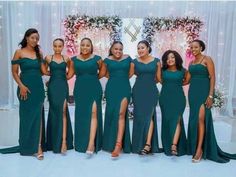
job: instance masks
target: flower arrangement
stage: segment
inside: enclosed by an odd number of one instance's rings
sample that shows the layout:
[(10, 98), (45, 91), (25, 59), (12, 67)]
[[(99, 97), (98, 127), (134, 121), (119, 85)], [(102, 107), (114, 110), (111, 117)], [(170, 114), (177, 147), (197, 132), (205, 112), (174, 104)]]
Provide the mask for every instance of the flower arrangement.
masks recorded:
[(128, 117), (129, 119), (133, 119), (134, 115), (133, 111), (134, 107), (133, 102), (131, 101), (128, 106)]
[(85, 15), (80, 16), (82, 15), (76, 14), (78, 15), (68, 15), (63, 22), (63, 23), (65, 30), (65, 43), (67, 50), (68, 53), (72, 55), (76, 53), (77, 53), (76, 40), (78, 36), (78, 33), (77, 33), (80, 28), (87, 29), (96, 29), (101, 30), (106, 29), (110, 31), (110, 38), (111, 42), (115, 40), (120, 40), (121, 38), (121, 33), (122, 21), (120, 17), (118, 16), (98, 16), (94, 17)]
[(203, 25), (203, 23), (200, 19), (195, 17), (193, 18), (189, 17), (177, 18), (172, 18), (174, 17), (168, 18), (164, 17), (160, 18), (156, 17), (146, 17), (145, 19), (144, 17), (143, 26), (144, 26), (143, 31), (142, 37), (147, 40), (150, 44), (153, 42), (153, 37), (156, 31), (157, 32), (172, 30), (170, 31), (179, 30), (180, 30), (186, 33), (187, 35), (187, 43), (189, 43), (193, 40), (199, 37), (199, 34)]
[(224, 107), (226, 95), (225, 96), (224, 91), (222, 91), (218, 88), (216, 89), (215, 90), (213, 99), (213, 103), (212, 107), (215, 108), (222, 109)]

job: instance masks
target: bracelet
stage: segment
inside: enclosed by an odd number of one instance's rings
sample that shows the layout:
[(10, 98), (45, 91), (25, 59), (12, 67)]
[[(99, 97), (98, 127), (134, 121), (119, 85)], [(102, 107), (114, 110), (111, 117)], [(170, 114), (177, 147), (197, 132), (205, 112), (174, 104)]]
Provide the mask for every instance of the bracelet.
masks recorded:
[(211, 99), (213, 99), (213, 96), (211, 95), (207, 96)]

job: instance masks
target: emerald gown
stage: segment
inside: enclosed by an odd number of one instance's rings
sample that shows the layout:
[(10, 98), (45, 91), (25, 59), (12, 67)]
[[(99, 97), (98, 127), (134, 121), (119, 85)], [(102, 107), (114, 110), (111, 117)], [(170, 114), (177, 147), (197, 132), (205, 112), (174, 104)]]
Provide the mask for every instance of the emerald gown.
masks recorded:
[(136, 78), (132, 91), (132, 99), (134, 106), (133, 130), (132, 137), (132, 153), (139, 153), (144, 147), (146, 143), (148, 132), (150, 124), (152, 118), (154, 123), (154, 128), (152, 136), (151, 145), (151, 153), (161, 152), (158, 141), (157, 121), (156, 116), (156, 108), (158, 101), (159, 96), (159, 92), (156, 84), (156, 80), (157, 64), (160, 60), (158, 58), (154, 58), (153, 60), (146, 64), (141, 62), (136, 59), (133, 60)]
[[(45, 133), (44, 108), (43, 106), (45, 95), (44, 87), (42, 79), (41, 70), (40, 72), (41, 61), (40, 59), (23, 58), (16, 60), (12, 60), (12, 65), (18, 64), (21, 70), (20, 77), (22, 83), (31, 91), (27, 95), (27, 99), (23, 100), (19, 98), (20, 90), (18, 86), (17, 90), (17, 94), (19, 102), (19, 117), (20, 121), (19, 130), (19, 146), (12, 147), (3, 149), (0, 150), (0, 153), (18, 153), (18, 152), (22, 155), (32, 155), (38, 152), (39, 144), (41, 144), (41, 146), (44, 151), (46, 150), (45, 139)], [(40, 134), (40, 126), (42, 122), (42, 135), (41, 142), (39, 142)]]
[(102, 132), (103, 134), (102, 125), (102, 108), (101, 104), (102, 96), (102, 89), (101, 84), (98, 77), (98, 68), (99, 70), (98, 62), (102, 57), (95, 55), (89, 59), (85, 60), (80, 59), (76, 57), (72, 57), (72, 62), (73, 60), (76, 78), (74, 89), (75, 111), (75, 130), (74, 139), (75, 150), (79, 152), (86, 152), (88, 146), (90, 134), (90, 129), (93, 103), (96, 103), (97, 107), (97, 128), (95, 140), (95, 152), (101, 150), (102, 142)]
[[(129, 81), (129, 74), (130, 64), (132, 59), (128, 57), (119, 61), (107, 58), (103, 61), (107, 65), (107, 69), (109, 73), (109, 77), (108, 81), (106, 85), (105, 93), (106, 101), (105, 120), (103, 140), (103, 150), (110, 151), (110, 152), (114, 150), (116, 143), (119, 124), (119, 118), (120, 108), (122, 100), (127, 99), (128, 103), (129, 103), (131, 95), (131, 87)], [(130, 134), (129, 129), (128, 109), (127, 107), (125, 117), (125, 127), (122, 144), (123, 146), (123, 152), (129, 153), (131, 150)]]
[(68, 97), (69, 96), (68, 85), (66, 77), (66, 72), (67, 64), (64, 59), (64, 57), (62, 63), (57, 63), (57, 62), (53, 60), (53, 55), (49, 64), (50, 72), (51, 74), (48, 86), (48, 93), (49, 109), (47, 125), (47, 150), (51, 150), (55, 153), (59, 153), (61, 152), (63, 128), (63, 114), (64, 102), (66, 102), (66, 124), (67, 128), (66, 129), (66, 139), (67, 149), (72, 149), (73, 147), (73, 138), (71, 122), (67, 103)]
[(206, 100), (209, 94), (210, 86), (210, 82), (208, 68), (201, 64), (193, 64), (189, 66), (189, 71), (191, 75), (190, 85), (188, 97), (189, 96), (190, 113), (189, 117), (188, 134), (188, 140), (187, 147), (189, 155), (195, 155), (196, 150), (197, 146), (198, 122), (199, 116), (199, 112), (201, 105), (204, 105), (205, 111), (205, 130), (203, 146), (203, 154), (202, 158), (211, 160), (217, 162), (221, 163), (225, 163), (232, 159), (236, 159), (236, 154), (230, 154), (222, 151), (218, 145), (216, 139), (214, 131), (211, 109), (208, 109), (205, 105)]
[(183, 119), (183, 113), (185, 109), (186, 104), (186, 100), (183, 89), (182, 85), (185, 74), (185, 70), (183, 69), (181, 70), (174, 71), (164, 70), (162, 72), (162, 87), (159, 101), (161, 110), (162, 120), (161, 136), (163, 149), (165, 154), (168, 155), (172, 155), (171, 152), (171, 147), (173, 143), (173, 140), (178, 122), (180, 122), (181, 132), (177, 146), (177, 151), (179, 156), (181, 155), (185, 155), (187, 146), (186, 137)]

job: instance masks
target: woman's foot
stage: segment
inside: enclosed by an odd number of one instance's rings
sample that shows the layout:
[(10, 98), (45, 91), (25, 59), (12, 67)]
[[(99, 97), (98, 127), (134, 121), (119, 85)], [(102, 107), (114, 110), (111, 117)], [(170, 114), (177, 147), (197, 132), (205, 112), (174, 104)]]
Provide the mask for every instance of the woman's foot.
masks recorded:
[(145, 144), (144, 148), (141, 150), (139, 154), (142, 155), (146, 155), (151, 153), (151, 145), (147, 144)]
[(171, 147), (171, 154), (175, 156), (179, 155), (178, 154), (177, 149), (177, 145), (176, 144), (172, 144)]
[(122, 148), (122, 143), (120, 142), (116, 142), (115, 148), (111, 154), (112, 157), (118, 157)]
[(94, 154), (95, 146), (93, 145), (89, 145), (86, 151), (86, 154), (89, 155), (93, 155)]
[(67, 151), (67, 145), (66, 141), (62, 141), (61, 152), (64, 156), (65, 155)]
[(34, 155), (34, 157), (35, 155), (38, 160), (43, 160), (44, 159), (44, 155), (41, 147), (41, 144), (39, 144), (38, 151), (39, 152)]
[(192, 159), (192, 162), (195, 163), (199, 163), (201, 161), (203, 153), (201, 150), (200, 152), (196, 152), (196, 153)]

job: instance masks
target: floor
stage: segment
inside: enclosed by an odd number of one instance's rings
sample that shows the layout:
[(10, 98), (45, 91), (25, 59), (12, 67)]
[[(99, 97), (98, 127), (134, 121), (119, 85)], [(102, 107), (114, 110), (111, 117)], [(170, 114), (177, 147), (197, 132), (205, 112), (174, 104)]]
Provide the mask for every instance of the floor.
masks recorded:
[[(109, 153), (102, 151), (90, 157), (84, 154), (71, 150), (64, 156), (47, 151), (45, 154), (45, 158), (42, 162), (31, 156), (21, 156), (18, 154), (10, 154), (4, 155), (0, 154), (0, 177), (94, 177), (159, 177), (206, 177), (234, 177), (236, 173), (236, 160), (231, 160), (229, 163), (223, 164), (216, 163), (208, 160), (202, 160), (201, 163), (195, 164), (191, 163), (191, 156), (173, 157), (169, 157), (162, 154), (157, 154), (144, 157), (134, 154), (121, 154), (120, 159), (112, 159)], [(13, 110), (0, 110), (0, 148), (16, 144), (18, 137), (18, 109)], [(235, 129), (236, 129), (235, 123), (236, 121), (228, 118), (223, 118), (217, 117), (214, 122), (214, 126), (218, 142), (221, 148), (227, 152), (236, 153)], [(72, 124), (74, 121), (73, 112), (75, 107), (71, 106), (70, 109)], [(186, 128), (187, 126), (188, 110), (186, 111), (184, 117)], [(158, 123), (159, 133), (160, 131), (160, 118)], [(160, 117), (160, 112), (157, 110), (158, 117)], [(132, 131), (132, 121), (130, 121), (131, 129)]]
[[(203, 160), (197, 164), (192, 164), (190, 156), (174, 157), (168, 157), (163, 154), (157, 154), (144, 157), (134, 154), (123, 154), (117, 159), (111, 159), (110, 154), (102, 151), (90, 157), (89, 157), (84, 154), (73, 151), (75, 150), (71, 150), (64, 156), (58, 154), (54, 154), (51, 152), (46, 152), (44, 161), (40, 161), (33, 157), (27, 157), (16, 154), (0, 155), (0, 177), (93, 177), (91, 176), (100, 177), (176, 177), (234, 177), (236, 173), (236, 160), (231, 160), (229, 163), (223, 164), (216, 163), (208, 160)], [(229, 152), (236, 152), (236, 144), (225, 144), (224, 146), (221, 144), (219, 145)], [(229, 151), (230, 148), (233, 151)]]

